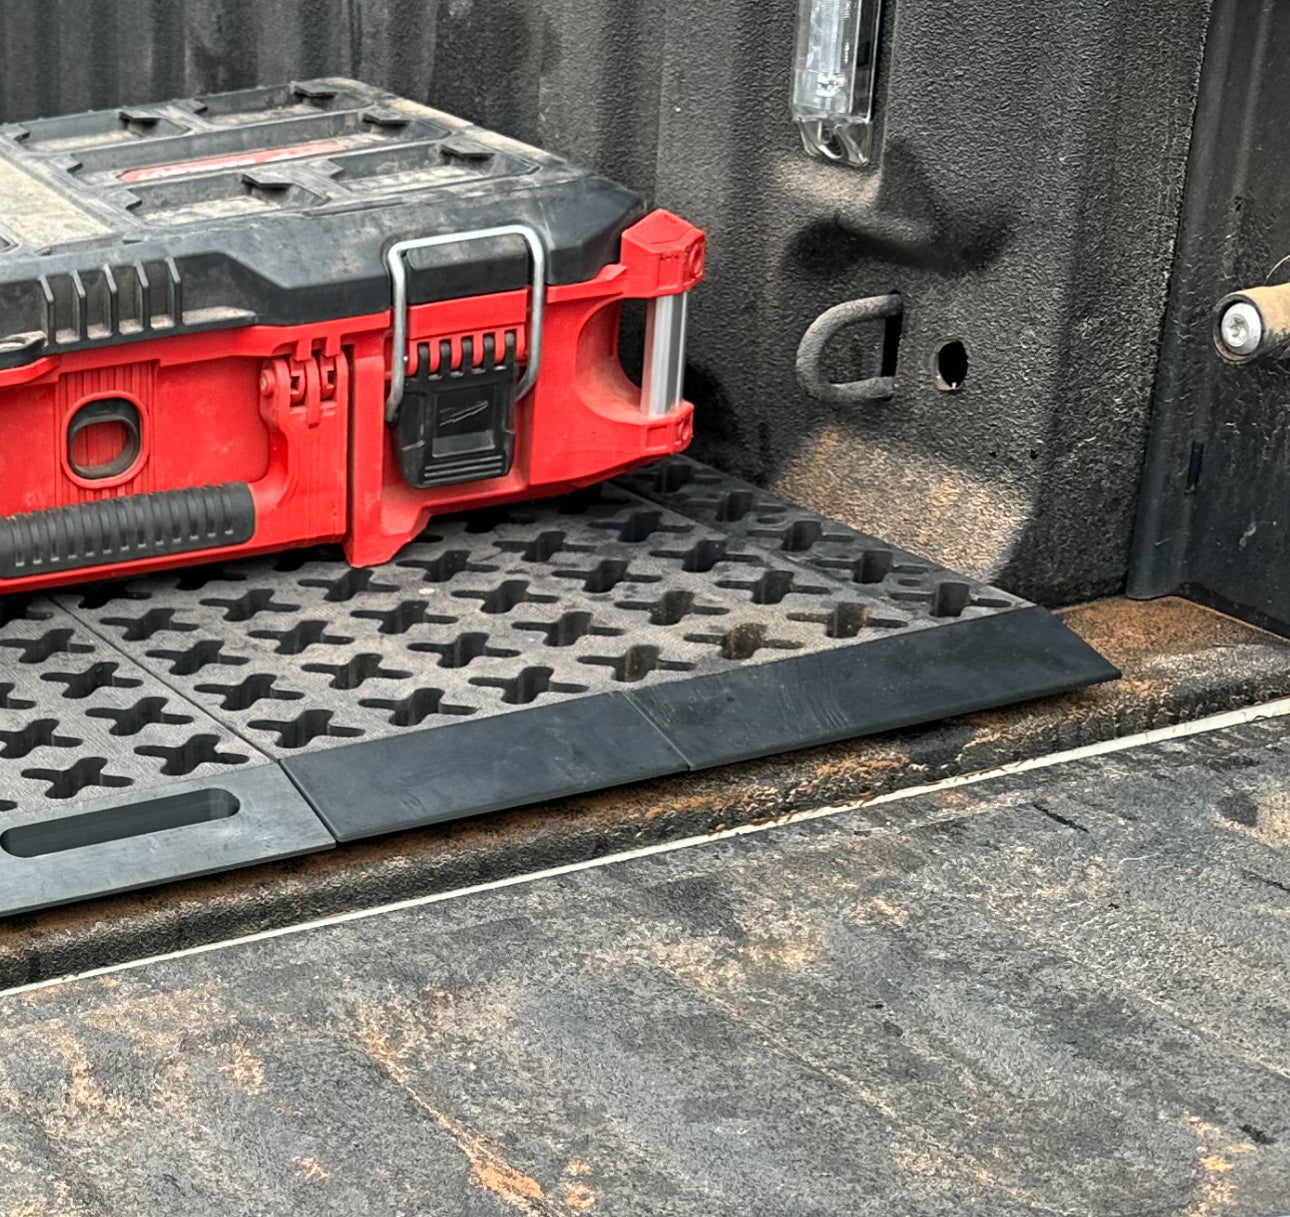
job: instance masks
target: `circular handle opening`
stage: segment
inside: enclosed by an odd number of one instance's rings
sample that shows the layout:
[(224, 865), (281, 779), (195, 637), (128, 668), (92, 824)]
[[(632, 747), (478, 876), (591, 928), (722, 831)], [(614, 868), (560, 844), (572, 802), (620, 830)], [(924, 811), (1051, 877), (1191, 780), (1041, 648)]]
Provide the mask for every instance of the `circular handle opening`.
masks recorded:
[(85, 403), (72, 415), (67, 427), (67, 463), (72, 472), (84, 481), (103, 481), (121, 476), (138, 460), (142, 445), (141, 417), (137, 406), (125, 398), (102, 398)]

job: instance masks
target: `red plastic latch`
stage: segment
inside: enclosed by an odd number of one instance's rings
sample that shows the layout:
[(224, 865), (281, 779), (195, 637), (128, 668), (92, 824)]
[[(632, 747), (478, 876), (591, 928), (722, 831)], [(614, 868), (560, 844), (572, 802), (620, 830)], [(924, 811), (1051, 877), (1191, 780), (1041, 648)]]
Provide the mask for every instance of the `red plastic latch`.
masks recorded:
[(704, 273), (705, 237), (702, 231), (669, 212), (657, 209), (626, 231), (622, 238), (622, 260), (635, 274), (641, 274), (647, 265), (653, 264), (654, 285), (659, 295), (670, 295), (688, 291), (696, 285)]

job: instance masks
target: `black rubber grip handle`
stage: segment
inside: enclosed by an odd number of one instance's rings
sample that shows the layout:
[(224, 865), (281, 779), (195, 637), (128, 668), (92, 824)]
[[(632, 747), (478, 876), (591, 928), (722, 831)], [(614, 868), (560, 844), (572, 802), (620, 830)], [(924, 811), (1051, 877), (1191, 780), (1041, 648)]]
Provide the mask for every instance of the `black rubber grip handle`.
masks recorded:
[(13, 579), (63, 571), (89, 568), (148, 558), (220, 548), (244, 543), (254, 536), (256, 519), (253, 496), (247, 483), (224, 484), (113, 498), (0, 518), (0, 578)]

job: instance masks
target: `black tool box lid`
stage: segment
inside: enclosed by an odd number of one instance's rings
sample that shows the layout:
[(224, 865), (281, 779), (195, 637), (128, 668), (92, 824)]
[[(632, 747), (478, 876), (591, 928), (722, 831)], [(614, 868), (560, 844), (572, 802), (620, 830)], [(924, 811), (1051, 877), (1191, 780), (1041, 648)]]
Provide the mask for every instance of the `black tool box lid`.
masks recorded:
[[(535, 228), (548, 246), (548, 283), (589, 279), (618, 255), (620, 233), (644, 212), (641, 198), (624, 188), (547, 153), (360, 82), (331, 78), (141, 106), (49, 118), (0, 127), (0, 339), (0, 366), (12, 366), (53, 350), (132, 341), (144, 337), (259, 322), (286, 325), (378, 312), (392, 303), (383, 253), (396, 240), (521, 223)], [(518, 244), (502, 240), (414, 256), (410, 296), (414, 303), (517, 288), (527, 284), (526, 254)]]

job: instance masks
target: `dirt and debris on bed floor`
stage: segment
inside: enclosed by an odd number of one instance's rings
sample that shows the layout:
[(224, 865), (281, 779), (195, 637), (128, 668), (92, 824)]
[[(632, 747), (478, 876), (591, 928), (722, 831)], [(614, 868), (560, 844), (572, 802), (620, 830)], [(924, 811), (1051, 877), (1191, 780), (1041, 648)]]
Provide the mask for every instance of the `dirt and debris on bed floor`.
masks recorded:
[(968, 1215), (1077, 1214), (1093, 1217), (1255, 1217), (1290, 1209), (1290, 720), (1270, 720), (715, 842), (0, 998), (0, 1210), (19, 1215), (320, 1214), (657, 1214)]

